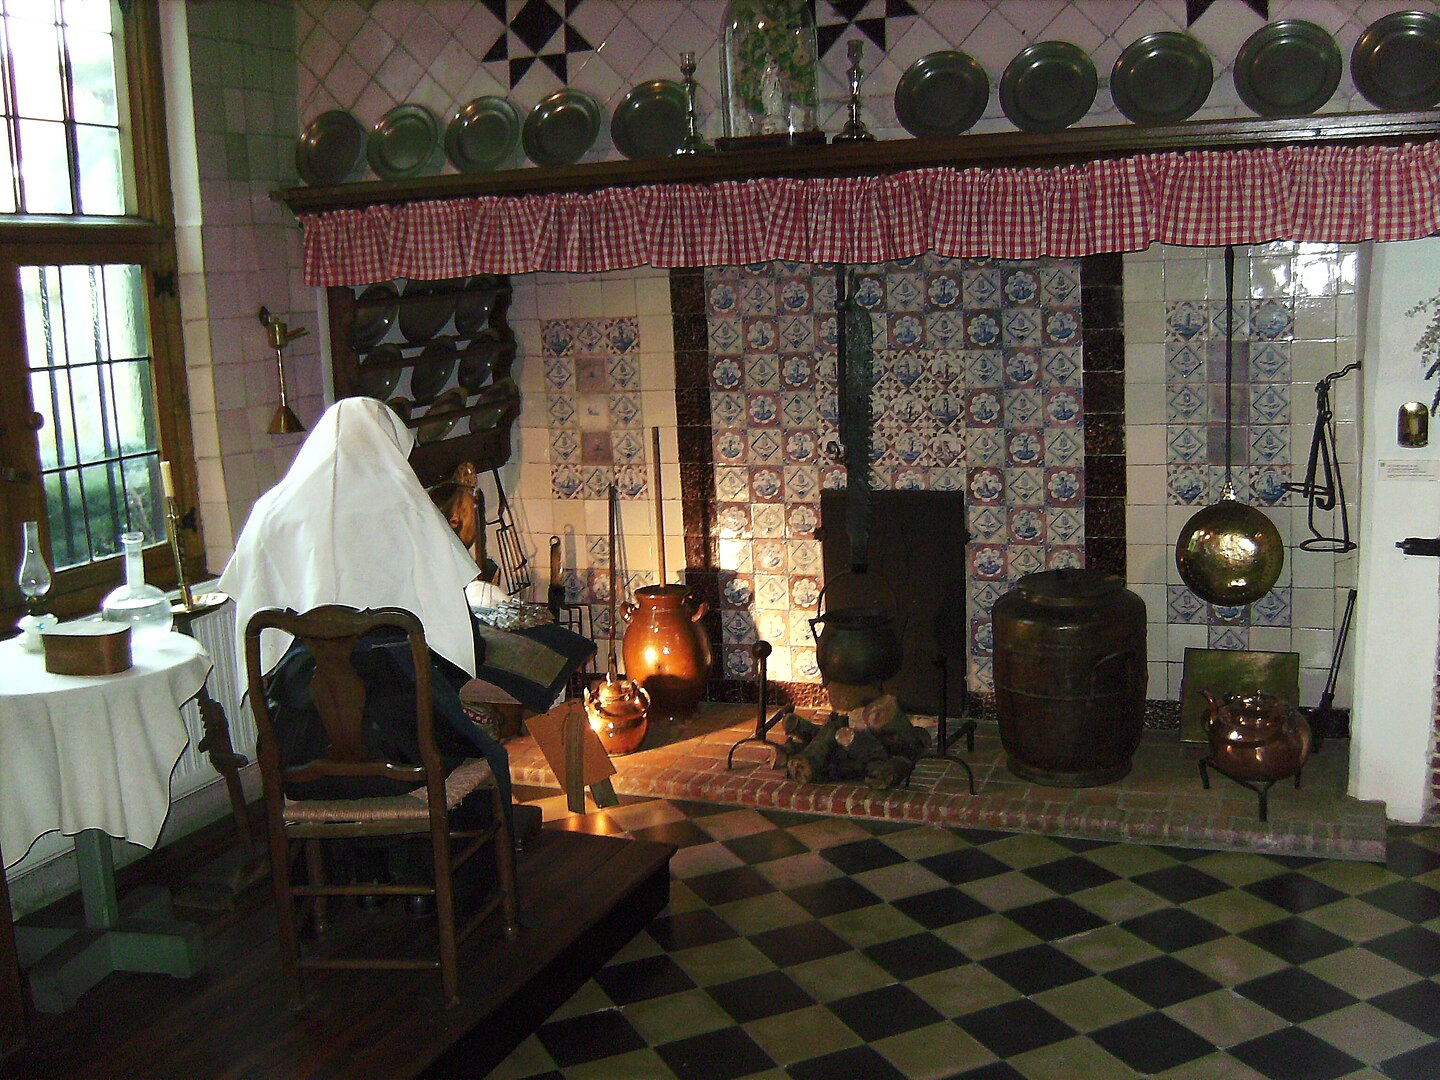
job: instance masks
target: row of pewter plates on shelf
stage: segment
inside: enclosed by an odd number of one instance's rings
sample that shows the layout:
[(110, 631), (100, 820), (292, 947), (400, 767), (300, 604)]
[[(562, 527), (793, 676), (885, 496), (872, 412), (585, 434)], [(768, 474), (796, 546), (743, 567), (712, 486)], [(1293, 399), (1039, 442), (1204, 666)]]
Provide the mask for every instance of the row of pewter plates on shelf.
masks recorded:
[[(597, 99), (584, 91), (566, 88), (550, 95), (536, 105), (522, 123), (514, 105), (502, 96), (480, 96), (458, 109), (441, 135), (436, 115), (422, 104), (406, 103), (389, 110), (368, 133), (350, 113), (340, 110), (327, 111), (310, 123), (297, 141), (296, 170), (307, 184), (321, 187), (360, 178), (365, 164), (381, 179), (404, 179), (434, 174), (442, 167), (442, 155), (461, 173), (485, 172), (514, 164), (521, 144), (528, 159), (541, 166), (569, 165), (579, 161), (599, 137), (603, 115)], [(679, 146), (687, 128), (686, 97), (682, 86), (669, 80), (657, 79), (635, 86), (618, 105), (612, 117), (611, 132), (615, 145), (629, 158), (670, 156)]]
[[(1232, 72), (1240, 100), (1258, 115), (1269, 117), (1309, 115), (1324, 106), (1336, 92), (1343, 68), (1341, 52), (1328, 31), (1310, 21), (1291, 19), (1266, 24), (1249, 37), (1238, 52)], [(1110, 87), (1117, 109), (1138, 124), (1175, 123), (1190, 118), (1203, 106), (1212, 88), (1215, 68), (1204, 46), (1189, 34), (1167, 31), (1142, 36), (1123, 51), (1112, 69)], [(1402, 10), (1380, 18), (1358, 38), (1350, 59), (1355, 86), (1370, 103), (1385, 110), (1429, 109), (1440, 103), (1440, 13)], [(1056, 131), (1074, 124), (1090, 110), (1099, 87), (1092, 59), (1081, 48), (1064, 41), (1045, 41), (1028, 46), (1009, 63), (999, 83), (1001, 111), (1021, 130)], [(985, 111), (989, 95), (988, 75), (977, 61), (956, 49), (923, 55), (905, 71), (894, 94), (897, 119), (912, 136), (959, 134), (973, 126)]]
[[(296, 147), (297, 172), (307, 184), (323, 186), (360, 178), (365, 162), (381, 179), (404, 179), (438, 173), (444, 157), (461, 173), (486, 172), (514, 163), (519, 146), (537, 166), (569, 165), (579, 161), (599, 136), (604, 113), (594, 96), (568, 87), (546, 97), (524, 119), (504, 97), (483, 96), (459, 108), (441, 135), (435, 114), (421, 104), (404, 104), (388, 111), (368, 133), (350, 113), (336, 109), (318, 116), (303, 132)], [(1266, 24), (1249, 37), (1238, 52), (1232, 72), (1239, 97), (1256, 114), (1268, 117), (1309, 115), (1324, 106), (1338, 89), (1344, 62), (1333, 36), (1312, 21), (1289, 19)], [(1117, 109), (1135, 124), (1176, 123), (1192, 117), (1205, 103), (1213, 86), (1214, 66), (1204, 46), (1188, 34), (1165, 30), (1139, 38), (1123, 51), (1112, 69), (1110, 87)], [(1357, 88), (1372, 105), (1389, 110), (1429, 109), (1440, 103), (1440, 13), (1416, 10), (1390, 13), (1369, 26), (1351, 51), (1351, 73)], [(999, 82), (1001, 111), (1022, 131), (1058, 131), (1080, 120), (1092, 106), (1100, 83), (1092, 59), (1075, 44), (1057, 40), (1033, 43), (1011, 60)], [(991, 87), (983, 66), (961, 50), (944, 50), (920, 57), (904, 73), (895, 90), (895, 115), (906, 131), (916, 136), (963, 134), (982, 117)], [(628, 158), (671, 156), (682, 143), (687, 123), (685, 91), (678, 83), (659, 78), (633, 87), (612, 113), (611, 134), (616, 147)]]

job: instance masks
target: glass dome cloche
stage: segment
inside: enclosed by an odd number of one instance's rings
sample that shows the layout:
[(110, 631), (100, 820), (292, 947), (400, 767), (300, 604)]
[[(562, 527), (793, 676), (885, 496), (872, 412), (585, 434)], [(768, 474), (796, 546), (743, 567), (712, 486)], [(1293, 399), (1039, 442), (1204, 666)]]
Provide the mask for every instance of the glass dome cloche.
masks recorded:
[(819, 54), (815, 21), (806, 0), (732, 0), (725, 13), (721, 62), (724, 132), (727, 137), (788, 136), (817, 131)]

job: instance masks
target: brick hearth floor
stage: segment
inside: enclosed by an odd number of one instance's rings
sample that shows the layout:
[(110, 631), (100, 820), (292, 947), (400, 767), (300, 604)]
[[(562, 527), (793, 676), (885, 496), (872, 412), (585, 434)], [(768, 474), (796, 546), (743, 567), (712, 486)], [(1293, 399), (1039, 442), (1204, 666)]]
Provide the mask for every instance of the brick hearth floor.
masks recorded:
[[(755, 730), (755, 705), (705, 705), (700, 715), (684, 722), (653, 726), (643, 751), (616, 759), (615, 790), (623, 795), (683, 799), (763, 810), (791, 811), (908, 823), (1002, 830), (1105, 841), (1130, 841), (1209, 849), (1385, 862), (1387, 824), (1382, 804), (1346, 798), (1349, 742), (1332, 741), (1307, 764), (1299, 790), (1287, 779), (1269, 792), (1269, 822), (1259, 822), (1257, 796), (1213, 772), (1210, 791), (1202, 787), (1197, 764), (1203, 748), (1179, 742), (1177, 730), (1147, 730), (1127, 778), (1105, 786), (1075, 789), (1041, 786), (1017, 779), (1008, 770), (996, 726), (981, 722), (972, 754), (960, 743), (952, 749), (974, 769), (977, 795), (969, 795), (962, 767), (939, 759), (921, 760), (907, 788), (881, 793), (855, 783), (798, 784), (769, 766), (770, 751), (752, 742), (739, 748), (732, 771), (725, 767), (730, 745)], [(507, 742), (516, 784), (556, 788), (556, 780), (532, 740), (527, 737)], [(777, 729), (769, 736), (777, 743), (784, 738)]]

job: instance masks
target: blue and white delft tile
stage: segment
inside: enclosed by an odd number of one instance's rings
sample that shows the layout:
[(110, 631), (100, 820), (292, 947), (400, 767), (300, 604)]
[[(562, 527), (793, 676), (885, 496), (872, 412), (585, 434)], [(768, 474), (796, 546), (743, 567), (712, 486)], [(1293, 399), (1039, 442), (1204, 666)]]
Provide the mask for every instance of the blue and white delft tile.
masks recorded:
[(759, 390), (780, 390), (780, 367), (779, 358), (768, 353), (759, 353), (748, 357), (744, 363), (744, 388), (748, 394)]
[(1249, 635), (1246, 629), (1224, 626), (1209, 626), (1208, 631), (1208, 644), (1211, 649), (1241, 651), (1248, 649), (1249, 645)]
[(1038, 467), (1011, 467), (1007, 470), (1006, 481), (1007, 504), (1011, 506), (1043, 506), (1045, 493), (1043, 469)]
[(1250, 423), (1255, 424), (1280, 425), (1288, 425), (1290, 421), (1290, 387), (1288, 383), (1252, 387), (1250, 397)]
[(1040, 274), (1043, 300), (1051, 304), (1062, 305), (1073, 304), (1080, 299), (1080, 273), (1078, 264), (1067, 262), (1046, 262), (1041, 265)]
[(1045, 570), (1064, 569), (1079, 569), (1085, 566), (1083, 547), (1073, 546), (1047, 545)]
[(1047, 385), (1062, 386), (1080, 386), (1083, 368), (1081, 350), (1076, 348), (1061, 349), (1057, 348), (1047, 348), (1041, 350), (1044, 379)]
[(776, 303), (774, 287), (771, 281), (751, 277), (740, 282), (739, 309), (742, 315), (749, 316), (772, 315), (776, 314)]
[(1292, 502), (1284, 485), (1291, 481), (1292, 474), (1290, 465), (1256, 465), (1237, 471), (1242, 477), (1253, 500), (1262, 504), (1272, 506), (1286, 505)]
[(1199, 385), (1192, 383), (1182, 383), (1167, 393), (1167, 423), (1172, 425), (1204, 422), (1209, 415), (1207, 394), (1201, 392)]
[(1007, 349), (1038, 348), (1041, 344), (1041, 326), (1036, 309), (1022, 307), (1005, 310), (1002, 315), (1003, 334), (1002, 339), (1003, 346)]
[(1191, 342), (1175, 341), (1167, 341), (1166, 346), (1167, 365), (1166, 372), (1167, 385), (1173, 386), (1192, 381), (1205, 381), (1207, 374), (1207, 358), (1205, 349)]
[(1291, 625), (1291, 591), (1289, 586), (1278, 586), (1251, 605), (1251, 626), (1286, 627)]
[(1208, 436), (1204, 425), (1187, 424), (1183, 425), (1175, 424), (1168, 427), (1166, 436), (1167, 446), (1167, 464), (1198, 464), (1206, 461), (1208, 446)]
[(999, 388), (1004, 384), (1005, 370), (1003, 353), (997, 349), (969, 350), (962, 353), (964, 360), (964, 383), (966, 387), (974, 389), (985, 388)]
[(1203, 625), (1207, 623), (1209, 615), (1208, 605), (1184, 585), (1168, 585), (1167, 590), (1167, 622), (1171, 624), (1190, 625)]
[(1084, 458), (1083, 430), (1079, 428), (1063, 428), (1054, 430), (1047, 430), (1045, 434), (1045, 459), (1048, 466), (1083, 466)]
[(1041, 392), (1037, 389), (1016, 389), (1004, 391), (1004, 423), (1011, 428), (1032, 426), (1040, 423), (1042, 414)]
[(1250, 463), (1257, 465), (1289, 464), (1289, 427), (1276, 424), (1263, 425), (1249, 428)]
[[(1251, 327), (1252, 301), (1238, 300), (1234, 303), (1231, 315), (1231, 326), (1230, 337), (1237, 343), (1252, 337)], [(1204, 306), (1209, 318), (1208, 335), (1213, 340), (1223, 342), (1227, 336), (1226, 307), (1222, 301), (1210, 301)]]
[(1249, 378), (1253, 382), (1282, 384), (1287, 390), (1291, 377), (1291, 341), (1267, 341), (1262, 343), (1257, 343), (1252, 347), (1249, 359)]
[(1198, 339), (1205, 340), (1209, 326), (1209, 316), (1206, 304), (1188, 301), (1182, 301), (1166, 305), (1166, 341), (1182, 343)]
[(1052, 507), (1046, 508), (1047, 534), (1052, 543), (1071, 545), (1078, 545), (1084, 542), (1083, 512), (1078, 508)]
[(1203, 505), (1211, 500), (1211, 486), (1210, 469), (1203, 465), (1192, 463), (1188, 464), (1166, 464), (1166, 483), (1169, 505)]
[(1254, 302), (1250, 323), (1250, 336), (1261, 340), (1272, 341), (1293, 338), (1294, 324), (1293, 302), (1289, 300), (1267, 299)]

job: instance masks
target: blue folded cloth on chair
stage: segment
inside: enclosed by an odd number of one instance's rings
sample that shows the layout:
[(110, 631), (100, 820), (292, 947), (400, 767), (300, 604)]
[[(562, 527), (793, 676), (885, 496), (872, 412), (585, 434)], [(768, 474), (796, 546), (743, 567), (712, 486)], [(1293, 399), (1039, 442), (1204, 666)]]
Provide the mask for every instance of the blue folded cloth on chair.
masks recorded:
[(501, 688), (530, 710), (540, 713), (548, 710), (570, 678), (596, 651), (595, 642), (556, 624), (546, 624), (524, 629), (500, 630), (472, 620), (476, 641), (477, 668), (476, 676)]

